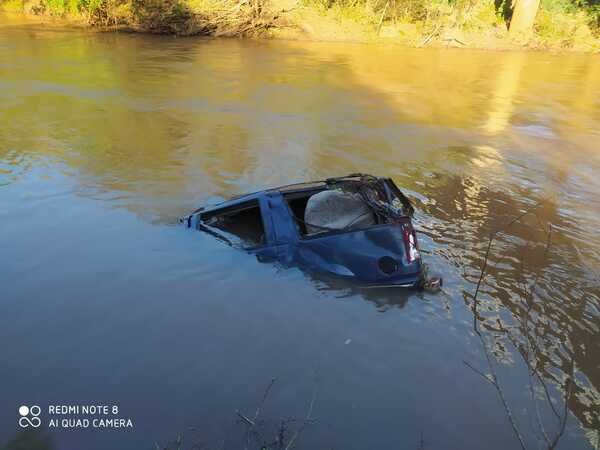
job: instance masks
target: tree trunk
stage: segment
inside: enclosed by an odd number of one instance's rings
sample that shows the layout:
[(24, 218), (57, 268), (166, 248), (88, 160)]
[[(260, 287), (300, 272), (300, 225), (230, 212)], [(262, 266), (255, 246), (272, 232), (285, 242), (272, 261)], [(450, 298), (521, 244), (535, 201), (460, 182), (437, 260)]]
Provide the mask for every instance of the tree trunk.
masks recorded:
[(514, 7), (509, 29), (510, 36), (528, 35), (531, 32), (539, 6), (540, 0), (514, 0)]

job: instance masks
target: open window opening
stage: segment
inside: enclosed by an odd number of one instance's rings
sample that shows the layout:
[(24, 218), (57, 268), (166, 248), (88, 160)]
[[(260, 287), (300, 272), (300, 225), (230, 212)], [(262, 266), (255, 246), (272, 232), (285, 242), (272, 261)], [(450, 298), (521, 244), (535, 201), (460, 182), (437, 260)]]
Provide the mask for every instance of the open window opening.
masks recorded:
[(284, 195), (296, 222), (301, 236), (308, 236), (321, 233), (341, 231), (349, 231), (363, 228), (380, 223), (378, 218), (372, 209), (358, 194), (335, 189), (333, 190), (321, 190), (292, 193)]
[(307, 204), (310, 197), (314, 194), (321, 191), (307, 191), (305, 192), (300, 192), (289, 194), (284, 195), (284, 198), (287, 202), (298, 227), (300, 234), (304, 236), (304, 235), (308, 234), (305, 219), (305, 213)]
[(260, 207), (257, 201), (252, 201), (221, 210), (213, 211), (202, 216), (203, 223), (200, 225), (208, 231), (232, 245), (247, 248), (257, 247), (265, 244), (265, 235), (263, 222)]

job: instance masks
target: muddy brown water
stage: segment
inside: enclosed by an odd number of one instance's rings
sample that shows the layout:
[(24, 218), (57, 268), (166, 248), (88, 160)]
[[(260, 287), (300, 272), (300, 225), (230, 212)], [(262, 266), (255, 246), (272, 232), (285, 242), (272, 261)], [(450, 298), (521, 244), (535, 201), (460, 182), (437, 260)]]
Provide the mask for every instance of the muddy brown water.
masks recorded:
[[(18, 406), (40, 405), (43, 431), (51, 436), (52, 445), (34, 447), (60, 450), (149, 449), (182, 435), (185, 449), (199, 441), (212, 448), (243, 448), (244, 424), (236, 423), (235, 409), (252, 414), (272, 376), (277, 378), (261, 414), (268, 430), (282, 417), (304, 417), (315, 385), (319, 386), (313, 413), (318, 420), (303, 430), (297, 445), (312, 449), (498, 449), (521, 448), (496, 390), (470, 367), (490, 375), (483, 344), (473, 329), (473, 297), (489, 234), (529, 208), (532, 212), (497, 236), (479, 294), (477, 322), (504, 396), (527, 448), (547, 448), (539, 422), (551, 440), (561, 428), (567, 390), (567, 417), (557, 449), (597, 449), (600, 424), (600, 177), (600, 58), (590, 55), (411, 49), (343, 44), (187, 39), (90, 32), (18, 22), (2, 17), (0, 33), (0, 445), (20, 436)], [(361, 289), (356, 286), (260, 262), (203, 234), (181, 228), (176, 220), (201, 204), (267, 186), (357, 171), (391, 176), (413, 200), (424, 259), (445, 281), (441, 294)], [(120, 417), (132, 418), (133, 429), (48, 429), (48, 405), (117, 404)]]

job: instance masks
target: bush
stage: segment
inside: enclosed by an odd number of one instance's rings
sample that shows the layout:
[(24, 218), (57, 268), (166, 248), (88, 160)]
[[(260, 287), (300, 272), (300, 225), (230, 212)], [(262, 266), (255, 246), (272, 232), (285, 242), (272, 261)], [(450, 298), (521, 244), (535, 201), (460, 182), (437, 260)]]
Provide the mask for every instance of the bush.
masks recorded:
[(562, 11), (555, 6), (548, 9), (540, 9), (536, 18), (535, 28), (535, 32), (538, 38), (547, 46), (567, 48), (577, 46), (583, 49), (587, 46), (594, 46), (594, 38), (588, 25), (590, 22), (590, 18), (585, 11), (575, 9), (567, 6)]
[(600, 31), (600, 0), (574, 0), (576, 5), (585, 11), (588, 16), (590, 20), (590, 26), (596, 30), (596, 31)]
[[(591, 28), (597, 31), (600, 26), (600, 0), (541, 0), (540, 10), (551, 14), (555, 17), (564, 15), (568, 17), (562, 18), (562, 22), (569, 22), (578, 21), (587, 25)], [(557, 23), (558, 27), (564, 27), (566, 23), (561, 24)], [(557, 19), (558, 23), (561, 19)]]
[(194, 27), (195, 17), (186, 5), (179, 0), (132, 0), (131, 5), (131, 12), (135, 23), (139, 28), (153, 33), (166, 34), (176, 34), (183, 35), (192, 33)]

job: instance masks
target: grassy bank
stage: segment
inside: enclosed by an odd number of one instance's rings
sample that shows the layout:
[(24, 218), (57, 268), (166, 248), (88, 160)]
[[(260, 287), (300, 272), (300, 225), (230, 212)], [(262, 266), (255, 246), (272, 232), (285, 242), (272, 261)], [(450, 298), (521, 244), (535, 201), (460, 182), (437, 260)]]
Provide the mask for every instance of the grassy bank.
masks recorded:
[(531, 33), (516, 38), (508, 33), (512, 10), (510, 0), (172, 0), (0, 0), (2, 9), (44, 16), (66, 18), (79, 21), (88, 26), (180, 35), (259, 36), (295, 39), (354, 41), (382, 41), (411, 46), (447, 46), (504, 49), (519, 48), (594, 51), (600, 50), (600, 0), (541, 0)]

